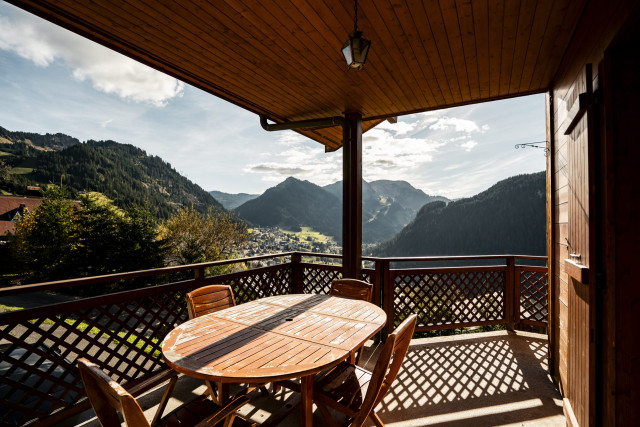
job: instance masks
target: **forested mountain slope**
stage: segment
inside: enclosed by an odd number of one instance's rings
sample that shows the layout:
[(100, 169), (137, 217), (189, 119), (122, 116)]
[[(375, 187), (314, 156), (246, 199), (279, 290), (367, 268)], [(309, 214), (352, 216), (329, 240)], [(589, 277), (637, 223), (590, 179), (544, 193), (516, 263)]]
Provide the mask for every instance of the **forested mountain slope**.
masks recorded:
[(337, 241), (341, 241), (341, 203), (339, 199), (321, 187), (307, 181), (303, 181), (290, 177), (276, 186), (269, 189), (260, 196), (243, 204), (236, 209), (236, 214), (255, 225), (267, 227), (277, 227), (297, 232), (303, 226), (308, 226), (321, 233), (334, 237)]
[(415, 219), (390, 240), (378, 246), (373, 253), (378, 256), (430, 256), (488, 254), (513, 254), (546, 255), (546, 184), (544, 171), (539, 173), (515, 176), (499, 182), (487, 190), (475, 196), (447, 203), (439, 201), (427, 204), (418, 213)]
[(60, 184), (77, 192), (84, 191), (95, 191), (103, 193), (117, 205), (123, 207), (135, 204), (142, 206), (147, 205), (161, 218), (167, 218), (179, 207), (193, 205), (198, 211), (204, 211), (209, 207), (224, 209), (212, 196), (200, 187), (181, 175), (168, 163), (156, 156), (147, 155), (145, 151), (128, 144), (122, 144), (112, 141), (88, 141), (81, 144), (77, 139), (60, 134), (50, 134), (42, 135), (19, 132), (10, 132), (0, 128), (2, 135), (0, 149), (4, 154), (2, 158), (9, 168), (9, 173), (5, 179), (0, 181), (0, 189), (19, 194), (25, 185), (45, 185), (51, 183)]

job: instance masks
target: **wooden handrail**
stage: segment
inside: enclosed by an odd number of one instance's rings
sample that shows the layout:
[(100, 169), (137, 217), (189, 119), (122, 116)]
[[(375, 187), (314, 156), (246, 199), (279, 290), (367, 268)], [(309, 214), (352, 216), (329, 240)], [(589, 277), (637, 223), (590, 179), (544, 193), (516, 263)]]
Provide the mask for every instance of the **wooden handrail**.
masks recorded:
[[(250, 257), (208, 262), (203, 263), (166, 267), (96, 276), (22, 285), (0, 288), (0, 297), (35, 292), (45, 291), (124, 280), (142, 277), (156, 276), (191, 270), (202, 270), (211, 267), (250, 262), (267, 259), (296, 256), (301, 257), (313, 257), (341, 259), (341, 255), (335, 254), (308, 252), (284, 252), (282, 253), (268, 254)], [(515, 255), (470, 255), (468, 256), (434, 256), (412, 257), (362, 257), (366, 261), (407, 262), (426, 261), (424, 262), (439, 261), (506, 259), (511, 258), (533, 260), (547, 260), (547, 256)]]

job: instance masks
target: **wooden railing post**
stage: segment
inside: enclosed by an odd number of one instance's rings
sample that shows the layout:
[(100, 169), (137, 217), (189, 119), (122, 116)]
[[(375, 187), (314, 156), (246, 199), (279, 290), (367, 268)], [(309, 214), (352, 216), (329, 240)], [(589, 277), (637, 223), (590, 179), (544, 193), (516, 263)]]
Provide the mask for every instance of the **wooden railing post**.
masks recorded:
[(373, 298), (372, 302), (377, 306), (383, 308), (382, 303), (383, 277), (384, 272), (383, 267), (384, 269), (383, 261), (379, 259), (375, 259), (375, 270), (374, 274), (372, 278), (373, 292)]
[(514, 302), (515, 280), (515, 257), (506, 257), (506, 264), (505, 297), (505, 318), (508, 330), (513, 331), (515, 326), (514, 321)]
[(198, 288), (204, 286), (205, 272), (205, 268), (201, 266), (193, 270), (194, 274), (194, 280), (196, 283), (196, 287)]
[(392, 283), (390, 268), (390, 262), (386, 259), (380, 261), (381, 267), (381, 272), (379, 276), (382, 282), (382, 307), (387, 316), (387, 322), (382, 331), (382, 340), (384, 342), (394, 327), (395, 318), (394, 295), (394, 283)]
[(291, 253), (291, 277), (292, 283), (291, 289), (294, 294), (299, 294), (303, 293), (304, 287), (304, 279), (303, 272), (301, 264), (302, 258), (301, 254), (299, 252)]
[(521, 278), (522, 266), (514, 266), (514, 281), (513, 316), (514, 328), (519, 327), (520, 322), (521, 302)]

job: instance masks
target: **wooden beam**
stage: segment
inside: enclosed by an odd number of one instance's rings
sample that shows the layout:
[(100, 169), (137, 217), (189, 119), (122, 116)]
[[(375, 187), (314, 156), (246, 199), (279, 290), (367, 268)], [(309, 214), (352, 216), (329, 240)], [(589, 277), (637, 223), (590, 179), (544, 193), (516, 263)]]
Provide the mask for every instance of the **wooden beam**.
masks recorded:
[(362, 239), (362, 113), (347, 113), (345, 117), (347, 122), (344, 127), (343, 156), (343, 231), (342, 235), (343, 257), (343, 278), (361, 278)]

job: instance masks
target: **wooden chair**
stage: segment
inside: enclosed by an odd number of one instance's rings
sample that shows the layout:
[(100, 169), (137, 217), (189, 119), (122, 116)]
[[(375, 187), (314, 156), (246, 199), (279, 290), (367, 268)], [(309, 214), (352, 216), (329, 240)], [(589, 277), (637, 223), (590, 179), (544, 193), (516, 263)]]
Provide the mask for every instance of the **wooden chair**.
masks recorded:
[(107, 427), (122, 427), (117, 413), (121, 413), (127, 426), (136, 427), (164, 426), (168, 427), (191, 426), (213, 426), (224, 420), (226, 426), (230, 426), (236, 416), (230, 409), (222, 410), (206, 396), (199, 396), (174, 410), (165, 417), (161, 417), (177, 377), (173, 377), (167, 389), (152, 423), (148, 422), (141, 408), (133, 396), (120, 385), (107, 376), (98, 366), (86, 359), (80, 358), (77, 363), (87, 396), (102, 426)]
[[(332, 295), (346, 298), (360, 300), (368, 302), (372, 302), (373, 290), (373, 285), (361, 280), (355, 279), (337, 279), (332, 282), (330, 290), (330, 295)], [(359, 347), (351, 356), (350, 360), (352, 363), (359, 364), (360, 362), (363, 347)]]
[(187, 305), (190, 319), (192, 319), (207, 314), (219, 311), (223, 309), (235, 306), (235, 299), (230, 286), (226, 285), (209, 285), (197, 289), (186, 294)]
[(372, 302), (373, 290), (373, 286), (370, 284), (364, 281), (356, 279), (337, 279), (332, 282), (330, 290), (331, 295), (370, 302)]
[(343, 362), (331, 369), (316, 375), (314, 382), (314, 400), (330, 427), (336, 424), (328, 408), (331, 408), (347, 415), (350, 425), (359, 427), (363, 424), (368, 416), (378, 426), (384, 426), (374, 409), (381, 401), (390, 388), (400, 369), (405, 357), (415, 328), (417, 316), (413, 314), (401, 323), (386, 340), (372, 373), (356, 365), (347, 362)]
[[(190, 320), (207, 314), (216, 312), (236, 305), (234, 296), (231, 287), (227, 285), (209, 285), (197, 289), (186, 294), (187, 306)], [(205, 381), (211, 398), (217, 403), (222, 405), (221, 397), (219, 391), (224, 387), (228, 387), (228, 385), (216, 382), (215, 386), (209, 381)]]

